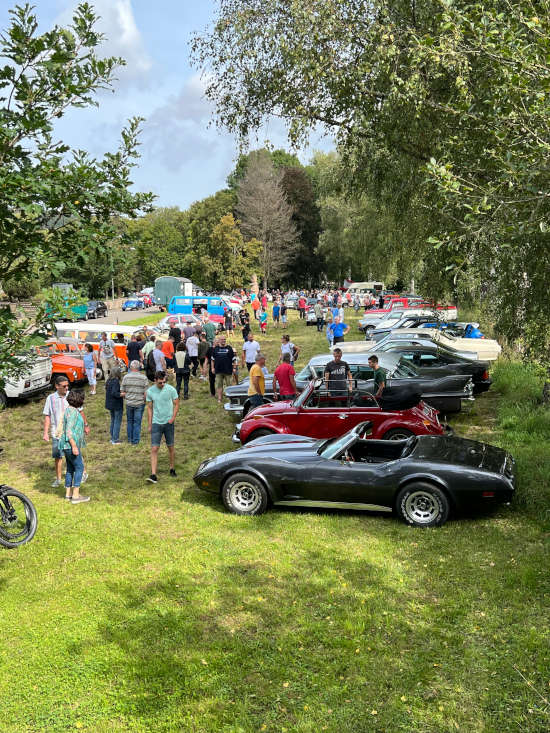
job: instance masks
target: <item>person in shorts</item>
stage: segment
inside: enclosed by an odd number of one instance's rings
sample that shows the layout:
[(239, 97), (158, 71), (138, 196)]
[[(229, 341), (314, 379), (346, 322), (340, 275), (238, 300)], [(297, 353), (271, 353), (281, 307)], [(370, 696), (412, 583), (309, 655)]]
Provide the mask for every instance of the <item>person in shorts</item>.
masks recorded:
[(221, 406), (224, 386), (230, 386), (233, 374), (236, 370), (235, 365), (235, 354), (231, 346), (227, 345), (225, 335), (219, 337), (218, 345), (214, 347), (211, 360), (213, 373), (215, 374), (215, 386), (217, 394), (218, 402)]
[(55, 488), (61, 486), (62, 482), (62, 470), (64, 453), (59, 449), (58, 429), (62, 421), (63, 415), (68, 405), (67, 398), (69, 383), (65, 376), (59, 375), (55, 379), (55, 391), (47, 397), (43, 410), (44, 420), (44, 426), (43, 437), (44, 441), (49, 442), (51, 437), (51, 441), (52, 449), (51, 454), (55, 464), (56, 477), (51, 485)]
[(166, 371), (157, 371), (155, 375), (155, 384), (147, 389), (146, 400), (148, 415), (148, 428), (151, 435), (151, 475), (147, 480), (152, 483), (157, 483), (158, 454), (162, 438), (164, 436), (169, 455), (171, 477), (176, 477), (175, 464), (174, 425), (179, 406), (179, 399), (175, 388), (167, 383)]
[(90, 343), (86, 343), (83, 359), (83, 363), (90, 388), (90, 395), (96, 395), (97, 375), (98, 354)]
[(282, 301), (280, 309), (280, 314), (281, 322), (283, 326), (287, 324), (287, 306)]
[(272, 314), (274, 325), (274, 327), (278, 327), (280, 319), (280, 313), (281, 307), (279, 302), (278, 300), (274, 303), (273, 307)]
[(265, 376), (263, 369), (265, 366), (265, 357), (261, 352), (258, 352), (255, 358), (255, 362), (250, 371), (250, 378), (248, 392), (249, 401), (253, 409), (263, 404), (263, 397), (265, 393)]

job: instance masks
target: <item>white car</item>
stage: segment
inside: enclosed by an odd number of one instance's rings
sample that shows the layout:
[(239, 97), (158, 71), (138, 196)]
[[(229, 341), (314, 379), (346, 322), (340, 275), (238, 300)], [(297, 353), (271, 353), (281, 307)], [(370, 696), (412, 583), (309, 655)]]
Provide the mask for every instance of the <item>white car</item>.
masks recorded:
[(6, 377), (4, 386), (0, 391), (0, 408), (6, 407), (8, 399), (23, 399), (31, 397), (41, 393), (49, 389), (51, 383), (52, 367), (52, 360), (48, 357), (38, 357), (29, 372), (18, 378)]

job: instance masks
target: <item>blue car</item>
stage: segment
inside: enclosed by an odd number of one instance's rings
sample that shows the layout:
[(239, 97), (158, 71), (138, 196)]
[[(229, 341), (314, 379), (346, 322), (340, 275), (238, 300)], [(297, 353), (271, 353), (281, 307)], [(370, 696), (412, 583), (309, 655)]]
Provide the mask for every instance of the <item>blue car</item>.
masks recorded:
[(138, 298), (130, 298), (125, 301), (122, 306), (122, 311), (131, 310), (139, 310), (144, 308), (144, 302)]

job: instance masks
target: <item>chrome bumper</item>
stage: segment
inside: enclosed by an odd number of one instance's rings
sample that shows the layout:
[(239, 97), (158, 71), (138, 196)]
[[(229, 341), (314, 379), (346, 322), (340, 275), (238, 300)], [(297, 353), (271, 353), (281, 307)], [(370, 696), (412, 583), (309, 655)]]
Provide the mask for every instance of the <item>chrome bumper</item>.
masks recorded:
[(241, 444), (240, 435), (240, 431), (241, 425), (239, 422), (235, 427), (235, 429), (231, 439), (234, 444), (236, 444), (240, 445)]
[(243, 410), (243, 405), (239, 404), (233, 404), (230, 402), (226, 402), (224, 405), (224, 410), (232, 416), (235, 417), (241, 417)]

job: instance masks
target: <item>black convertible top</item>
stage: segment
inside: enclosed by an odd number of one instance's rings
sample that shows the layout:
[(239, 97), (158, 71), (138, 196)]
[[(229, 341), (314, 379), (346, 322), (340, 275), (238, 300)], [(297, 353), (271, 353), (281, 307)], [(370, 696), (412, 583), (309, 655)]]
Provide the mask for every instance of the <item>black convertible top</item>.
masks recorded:
[(384, 410), (400, 410), (409, 409), (417, 405), (422, 400), (421, 391), (416, 388), (411, 386), (393, 387), (385, 387), (382, 395), (378, 400), (380, 407)]

